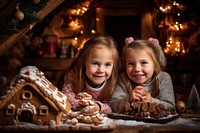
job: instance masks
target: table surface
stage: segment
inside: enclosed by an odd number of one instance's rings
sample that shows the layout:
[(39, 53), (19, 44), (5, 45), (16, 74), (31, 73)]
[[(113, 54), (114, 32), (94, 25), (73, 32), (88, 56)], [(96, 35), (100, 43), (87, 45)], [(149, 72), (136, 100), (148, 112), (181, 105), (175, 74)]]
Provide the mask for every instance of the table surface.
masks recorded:
[[(112, 119), (107, 119), (116, 125), (116, 128), (112, 129), (114, 130), (109, 130), (101, 131), (103, 130), (97, 131), (98, 130), (90, 131), (86, 131), (82, 130), (82, 131), (61, 130), (60, 132), (66, 132), (64, 133), (73, 132), (83, 132), (87, 133), (89, 132), (94, 133), (92, 132), (103, 133), (145, 133), (172, 133), (170, 132), (177, 133), (200, 133), (200, 114), (182, 114), (177, 118), (164, 124), (157, 123), (151, 122), (138, 121), (134, 120)], [(21, 130), (19, 131), (12, 131), (15, 132), (30, 132), (30, 129), (29, 131), (25, 131)], [(0, 130), (1, 133), (4, 132), (8, 132), (8, 130)], [(56, 130), (54, 131), (50, 131), (53, 132), (59, 132)]]
[(139, 121), (129, 120), (115, 119), (114, 122), (117, 126), (117, 128), (109, 132), (114, 133), (172, 133), (170, 132), (177, 133), (175, 132), (182, 133), (200, 133), (200, 114), (190, 114), (186, 113), (184, 114), (179, 114), (181, 115), (177, 118), (164, 124), (155, 123), (151, 123)]
[(150, 123), (144, 122), (137, 122), (130, 120), (115, 120), (115, 121), (117, 124), (117, 128), (111, 131), (111, 133), (159, 133), (178, 132), (183, 133), (181, 132), (187, 133), (185, 132), (191, 133), (196, 132), (200, 133), (200, 119), (198, 118), (177, 118), (177, 119), (165, 124)]

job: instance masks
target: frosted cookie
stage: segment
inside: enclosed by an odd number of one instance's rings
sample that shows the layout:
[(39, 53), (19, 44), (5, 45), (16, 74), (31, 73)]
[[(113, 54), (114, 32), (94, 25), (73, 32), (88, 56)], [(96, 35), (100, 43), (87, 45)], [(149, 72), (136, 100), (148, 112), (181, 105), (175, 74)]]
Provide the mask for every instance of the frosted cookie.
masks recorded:
[(92, 98), (93, 97), (89, 94), (85, 92), (81, 92), (77, 94), (76, 98), (78, 99), (91, 100)]
[(87, 106), (81, 110), (81, 113), (84, 115), (88, 115), (86, 116), (90, 115), (89, 116), (99, 113), (99, 111), (98, 107), (92, 106)]
[(95, 104), (95, 102), (91, 100), (89, 100), (81, 99), (79, 102), (80, 105), (83, 106), (90, 106)]
[(104, 119), (103, 115), (102, 115), (98, 113), (98, 114), (91, 116), (91, 120), (92, 119), (94, 123), (103, 123), (103, 119)]
[(93, 123), (93, 121), (90, 116), (83, 116), (85, 115), (81, 116), (81, 121), (85, 123), (89, 124)]

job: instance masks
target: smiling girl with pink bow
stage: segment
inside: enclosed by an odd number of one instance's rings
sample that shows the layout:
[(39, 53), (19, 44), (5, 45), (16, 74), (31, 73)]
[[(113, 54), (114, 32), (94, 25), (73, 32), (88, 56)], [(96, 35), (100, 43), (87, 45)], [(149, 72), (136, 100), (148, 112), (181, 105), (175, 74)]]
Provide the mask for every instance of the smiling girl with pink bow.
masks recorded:
[(164, 105), (166, 108), (174, 110), (175, 108), (175, 101), (172, 81), (170, 75), (166, 72), (163, 71), (166, 65), (166, 59), (158, 40), (154, 38), (150, 38), (146, 40), (135, 40), (131, 37), (125, 38), (125, 45), (122, 52), (121, 69), (118, 81), (117, 86), (113, 94), (111, 101), (111, 106), (114, 112), (122, 113), (127, 103), (131, 103), (136, 101), (151, 102), (156, 102)]

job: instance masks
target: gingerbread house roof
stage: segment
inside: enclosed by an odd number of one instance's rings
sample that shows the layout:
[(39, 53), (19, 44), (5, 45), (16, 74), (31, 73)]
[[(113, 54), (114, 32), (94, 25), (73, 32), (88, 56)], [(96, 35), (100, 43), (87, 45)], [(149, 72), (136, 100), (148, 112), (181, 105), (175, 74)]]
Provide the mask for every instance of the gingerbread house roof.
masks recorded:
[[(36, 66), (27, 66), (23, 68), (22, 68), (17, 76), (13, 78), (13, 79), (10, 84), (10, 88), (4, 96), (1, 96), (0, 103), (0, 108), (2, 108), (5, 103), (14, 96), (14, 94), (18, 92), (22, 88), (21, 86), (27, 85), (27, 84), (36, 86), (35, 88), (38, 88), (40, 92), (39, 94), (41, 93), (49, 100), (47, 100), (52, 106), (52, 103), (54, 103), (56, 107), (63, 111), (65, 113), (66, 113), (71, 109), (71, 105), (70, 105), (66, 95), (64, 94), (48, 80), (45, 77), (43, 72), (39, 70)], [(34, 89), (34, 87), (32, 88)]]

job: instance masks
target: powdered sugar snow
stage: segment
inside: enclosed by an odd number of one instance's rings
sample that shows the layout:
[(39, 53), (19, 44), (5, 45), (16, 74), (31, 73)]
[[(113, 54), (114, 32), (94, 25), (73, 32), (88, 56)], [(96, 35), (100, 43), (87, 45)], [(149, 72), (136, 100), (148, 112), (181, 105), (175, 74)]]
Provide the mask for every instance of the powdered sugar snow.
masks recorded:
[(168, 125), (181, 126), (196, 127), (200, 126), (200, 122), (195, 121), (192, 119), (180, 118), (178, 118), (165, 124), (153, 123), (146, 122), (133, 120), (128, 120), (116, 119), (112, 121), (116, 124), (116, 125), (121, 127), (126, 126), (148, 126), (146, 127), (153, 126), (157, 126)]

